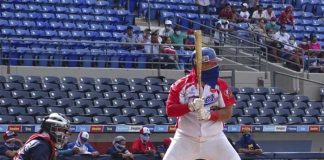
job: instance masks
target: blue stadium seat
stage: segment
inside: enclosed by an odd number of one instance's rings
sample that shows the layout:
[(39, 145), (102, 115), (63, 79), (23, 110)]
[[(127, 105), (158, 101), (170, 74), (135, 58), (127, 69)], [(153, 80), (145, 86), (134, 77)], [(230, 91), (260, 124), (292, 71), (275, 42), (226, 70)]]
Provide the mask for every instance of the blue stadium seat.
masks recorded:
[(162, 84), (162, 80), (160, 78), (156, 77), (146, 77), (145, 79), (147, 83), (147, 85), (158, 85)]
[(77, 88), (75, 84), (63, 83), (60, 84), (61, 91), (66, 91), (64, 92), (69, 91), (73, 91), (77, 90)]
[(137, 93), (131, 92), (124, 92), (122, 93), (121, 94), (123, 99), (128, 100), (140, 99), (139, 98), (139, 97)]
[(103, 97), (102, 93), (98, 92), (86, 92), (85, 95), (87, 96), (84, 96), (88, 99), (92, 99), (93, 100), (94, 99), (103, 98)]
[(278, 107), (276, 102), (268, 101), (263, 101), (262, 103), (264, 107), (264, 108), (273, 109), (277, 108)]
[(261, 102), (266, 100), (264, 96), (265, 95), (251, 95), (251, 100), (256, 101), (257, 101)]
[(16, 115), (17, 123), (22, 124), (35, 124), (35, 120), (33, 116), (22, 115), (18, 115), (17, 117)]
[(28, 11), (29, 10), (28, 5), (24, 4), (15, 4), (15, 9), (17, 10)]
[(90, 108), (85, 108), (85, 114), (91, 116), (103, 115), (103, 112), (101, 108), (100, 108), (88, 107)]
[(62, 77), (61, 80), (62, 83), (74, 84), (78, 84), (76, 83), (78, 82), (76, 78), (74, 77), (64, 76), (66, 77)]
[(8, 78), (8, 82), (15, 83), (24, 83), (25, 81), (24, 77), (20, 75), (9, 75)]
[(168, 124), (169, 123), (167, 119), (168, 118), (166, 118), (162, 116), (152, 116), (154, 117), (149, 117), (149, 120), (150, 124), (158, 124), (156, 125)]
[(165, 84), (170, 85), (171, 85), (175, 82), (177, 81), (174, 79), (166, 79), (166, 77), (163, 81)]
[[(61, 0), (63, 1), (57, 0), (48, 0), (48, 3), (51, 4), (60, 4), (61, 2), (66, 4), (66, 1), (68, 0)], [(70, 4), (71, 4), (71, 3), (70, 2)]]
[(304, 109), (308, 108), (307, 104), (305, 102), (295, 101), (293, 103), (294, 108), (300, 109)]
[(234, 117), (230, 117), (232, 118), (228, 120), (224, 123), (227, 125), (233, 125), (238, 124), (237, 119)]
[(270, 87), (269, 90), (269, 94), (272, 95), (279, 95), (283, 94), (283, 90), (281, 88), (275, 87)]
[(254, 94), (258, 94), (265, 95), (269, 93), (269, 89), (264, 87), (258, 87), (254, 89)]
[(99, 8), (94, 8), (94, 14), (100, 15), (104, 15), (108, 13), (107, 12), (105, 9)]
[[(9, 21), (9, 26), (14, 27), (18, 27), (16, 28), (23, 26), (23, 25), (22, 21), (16, 20), (9, 20), (8, 23)], [(20, 29), (16, 29), (16, 31), (17, 35), (18, 35), (17, 31)]]
[(11, 97), (11, 92), (10, 91), (0, 90), (0, 98), (11, 98), (12, 96)]
[(79, 81), (81, 82), (79, 83), (88, 84), (95, 84), (95, 79), (91, 77), (80, 77)]
[(245, 116), (254, 117), (258, 116), (259, 112), (258, 114), (258, 109), (252, 108), (245, 108), (243, 109), (244, 115)]
[(279, 116), (273, 116), (272, 119), (273, 124), (278, 125), (288, 124), (287, 123), (287, 119), (285, 117)]
[(36, 115), (46, 115), (47, 114), (45, 108), (43, 107), (28, 107), (26, 108), (28, 115), (38, 116)]
[(116, 99), (112, 100), (112, 103), (113, 107), (122, 108), (129, 106), (129, 102), (121, 99)]
[(25, 81), (27, 83), (41, 83), (42, 81), (40, 76), (26, 76)]
[(302, 117), (303, 121), (303, 124), (308, 124), (306, 125), (313, 124), (317, 124), (318, 123), (318, 119), (317, 121), (316, 117)]
[(84, 115), (84, 109), (79, 107), (67, 107), (69, 108), (65, 108), (66, 115), (72, 116), (79, 115)]
[(309, 101), (308, 103), (307, 103), (309, 108), (314, 109), (319, 109), (323, 108), (322, 102)]
[(250, 125), (254, 124), (254, 121), (252, 117), (237, 117), (238, 123), (241, 124)]
[(291, 102), (289, 102), (279, 101), (278, 103), (278, 107), (281, 108), (288, 109), (293, 108), (293, 106)]
[(103, 116), (93, 116), (92, 119), (93, 123), (96, 124), (111, 124), (112, 122), (111, 117)]
[(122, 114), (120, 109), (116, 108), (103, 108), (104, 115), (111, 117), (115, 116), (120, 115)]
[(114, 124), (130, 124), (130, 122), (131, 122), (129, 117), (125, 116), (116, 116), (112, 117), (112, 119)]
[(161, 108), (165, 107), (165, 105), (163, 101), (159, 100), (148, 100), (147, 103), (148, 103), (148, 107), (153, 108)]
[(95, 86), (95, 90), (98, 92), (107, 92), (112, 91), (112, 87), (109, 85), (100, 84), (96, 84)]
[(67, 7), (61, 6), (56, 6), (56, 12), (59, 13), (69, 13), (69, 9)]
[(255, 124), (266, 125), (272, 124), (272, 122), (270, 118), (268, 117), (255, 117), (254, 120), (255, 120)]
[(94, 91), (94, 86), (91, 84), (83, 84), (81, 83), (78, 85), (79, 91), (83, 92), (87, 92)]
[(248, 107), (247, 103), (243, 101), (238, 101), (234, 104), (234, 108), (242, 109)]
[(14, 4), (10, 3), (2, 3), (1, 5), (1, 9), (6, 10), (15, 10)]
[(160, 116), (166, 116), (166, 108), (161, 108), (157, 109), (157, 115)]
[(5, 36), (9, 37), (10, 36), (15, 36), (16, 34), (15, 30), (14, 29), (2, 28), (1, 31), (2, 35)]
[(294, 97), (296, 96), (292, 95), (288, 95), (285, 94), (281, 95), (281, 101), (291, 102), (294, 101), (295, 98)]
[(17, 99), (22, 98), (30, 98), (30, 95), (28, 91), (23, 91), (15, 90), (14, 92), (13, 90), (11, 95), (13, 96), (11, 97)]
[(240, 109), (234, 108), (233, 111), (233, 116), (235, 117), (239, 117), (243, 116), (243, 112), (242, 109)]
[(275, 110), (276, 115), (281, 116), (286, 116), (290, 115), (290, 113), (289, 109), (277, 108)]
[(92, 117), (82, 116), (73, 116), (72, 119), (73, 119), (72, 123), (75, 124), (91, 124), (92, 122)]
[(242, 101), (246, 102), (250, 100), (251, 100), (249, 95), (245, 94), (236, 94), (236, 97), (237, 101)]
[(42, 90), (49, 92), (50, 91), (59, 90), (59, 85), (55, 83), (42, 83)]
[(59, 90), (53, 90), (55, 91), (50, 91), (49, 93), (49, 97), (52, 99), (58, 99), (67, 98), (67, 93)]
[(318, 119), (318, 124), (323, 125), (324, 123), (324, 117), (317, 117)]
[(249, 108), (257, 108), (255, 109), (262, 108), (263, 107), (261, 102), (257, 101), (254, 101), (252, 100), (247, 102)]
[(113, 91), (121, 93), (122, 92), (123, 92), (129, 91), (129, 86), (125, 85), (112, 85), (112, 87)]
[(38, 99), (37, 102), (38, 106), (47, 107), (55, 106), (56, 104), (56, 100), (50, 99)]
[(58, 77), (52, 76), (45, 76), (44, 78), (43, 76), (43, 81), (44, 83), (48, 83), (59, 84), (60, 83), (60, 79)]
[(302, 95), (295, 95), (294, 100), (297, 101), (306, 102), (306, 104), (309, 100), (310, 99), (306, 96)]
[(104, 98), (109, 100), (120, 99), (121, 99), (121, 94), (116, 92), (105, 92), (104, 94)]
[(111, 102), (108, 100), (103, 98), (99, 98), (93, 101), (94, 105), (93, 107), (102, 108), (111, 106)]
[(145, 93), (139, 93), (139, 96), (141, 100), (150, 100), (155, 99), (155, 95), (152, 93), (147, 93), (143, 92)]
[(166, 101), (168, 97), (168, 93), (156, 93), (155, 95), (156, 99)]
[(5, 77), (1, 75), (0, 76), (0, 83), (4, 83), (7, 82)]
[(18, 99), (18, 102), (19, 106), (27, 107), (28, 106), (36, 106), (37, 105), (37, 101), (33, 99), (21, 98), (23, 99)]
[(4, 83), (5, 90), (10, 90), (8, 91), (17, 90), (23, 90), (21, 83)]
[(312, 116), (310, 117), (315, 116), (317, 116), (315, 117), (320, 116), (320, 113), (318, 109), (312, 109), (308, 108), (306, 109), (305, 110), (305, 114), (306, 112), (305, 116)]
[(299, 117), (288, 116), (287, 118), (289, 126), (290, 125), (295, 125), (302, 124), (303, 123), (301, 118)]
[(2, 12), (2, 17), (8, 19), (14, 19), (15, 17), (14, 13), (12, 12), (11, 12), (6, 11)]
[(155, 93), (157, 93), (164, 92), (163, 88), (161, 87), (163, 86), (157, 85), (147, 85), (147, 87), (146, 87), (148, 92)]
[(142, 78), (132, 78), (129, 80), (129, 84), (132, 85), (145, 85), (146, 84), (146, 80)]
[(22, 106), (18, 107), (8, 107), (8, 115), (26, 115), (26, 111), (25, 107), (20, 107)]
[(130, 85), (129, 88), (130, 86), (130, 91), (135, 92), (145, 92), (146, 91), (146, 87), (143, 85)]
[(92, 100), (86, 99), (76, 99), (75, 101), (76, 107), (86, 108), (87, 107), (92, 107), (93, 105), (93, 104)]
[[(154, 116), (158, 114), (157, 111), (157, 110), (150, 108), (140, 108), (139, 111), (140, 115), (142, 116), (151, 117), (149, 116)], [(162, 113), (162, 115), (166, 115), (164, 114)]]
[(29, 5), (29, 9), (31, 9), (31, 8), (35, 11), (39, 11), (37, 12), (41, 11), (50, 12), (51, 13), (56, 12), (56, 10), (54, 6), (48, 5), (38, 6), (40, 5)]
[(58, 99), (57, 102), (57, 106), (64, 107), (70, 107), (75, 106), (75, 104), (74, 100), (73, 100), (69, 98), (61, 98), (63, 99)]
[[(64, 22), (63, 24), (64, 28), (71, 30), (76, 29), (76, 27), (75, 23), (71, 22)], [(72, 32), (72, 34), (73, 34), (73, 33)]]
[(268, 101), (276, 102), (280, 101), (280, 99), (279, 95), (266, 95), (267, 102)]
[(148, 124), (148, 118), (147, 117), (139, 116), (133, 116), (129, 119), (131, 119), (131, 123), (137, 125), (143, 125)]
[(124, 78), (113, 78), (111, 82), (111, 83), (116, 84), (124, 85), (128, 85), (129, 83), (128, 79)]
[(292, 108), (291, 110), (290, 108), (291, 114), (292, 116), (301, 117), (305, 116), (305, 112), (301, 109), (296, 108)]
[(147, 107), (147, 104), (145, 100), (131, 100), (130, 102), (130, 106), (133, 108), (140, 108)]
[(259, 117), (260, 116), (270, 117), (274, 115), (275, 114), (273, 109), (261, 108), (259, 110), (260, 115), (259, 113)]
[(46, 107), (46, 110), (48, 114), (55, 113), (60, 113), (65, 114), (65, 109), (61, 107)]
[[(94, 10), (93, 9), (89, 7), (90, 8), (81, 8), (82, 13), (85, 14), (94, 14)], [(88, 0), (87, 0), (87, 2), (92, 2)], [(91, 1), (94, 2), (95, 4), (95, 1)]]

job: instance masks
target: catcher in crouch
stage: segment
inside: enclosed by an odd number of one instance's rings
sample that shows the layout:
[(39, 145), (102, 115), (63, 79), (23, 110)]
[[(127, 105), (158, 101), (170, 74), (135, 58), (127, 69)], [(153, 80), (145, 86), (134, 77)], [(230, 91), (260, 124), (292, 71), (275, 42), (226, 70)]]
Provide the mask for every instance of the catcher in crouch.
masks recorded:
[(202, 65), (201, 69), (202, 95), (199, 99), (199, 92), (197, 88), (198, 82), (195, 60), (196, 54), (195, 52), (193, 56), (193, 69), (188, 75), (177, 80), (170, 88), (166, 109), (167, 115), (171, 117), (178, 117), (177, 125), (177, 129), (171, 144), (168, 149), (163, 159), (164, 160), (177, 160), (181, 159), (190, 160), (200, 159), (215, 160), (240, 160), (239, 156), (227, 139), (223, 131), (223, 122), (231, 118), (232, 116), (232, 109), (235, 99), (228, 86), (225, 80), (219, 78), (219, 67), (218, 63), (223, 60), (218, 57), (212, 48), (202, 47)]

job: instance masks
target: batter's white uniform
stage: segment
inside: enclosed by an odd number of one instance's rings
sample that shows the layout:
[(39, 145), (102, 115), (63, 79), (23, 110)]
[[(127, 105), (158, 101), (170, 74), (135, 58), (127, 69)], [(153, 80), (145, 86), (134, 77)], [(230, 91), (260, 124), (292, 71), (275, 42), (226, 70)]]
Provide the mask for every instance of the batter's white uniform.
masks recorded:
[[(232, 146), (223, 132), (223, 122), (219, 121), (209, 120), (201, 121), (197, 120), (197, 112), (190, 112), (188, 105), (193, 99), (198, 97), (198, 91), (196, 87), (197, 83), (195, 79), (196, 75), (191, 73), (177, 81), (171, 86), (167, 103), (167, 112), (168, 116), (174, 116), (178, 117), (177, 128), (175, 135), (163, 159), (164, 160), (194, 160), (199, 158), (209, 160), (240, 160), (240, 157)], [(231, 107), (235, 102), (234, 97), (224, 80), (218, 78), (216, 89), (211, 89), (211, 87), (207, 85), (203, 88), (203, 97), (205, 101), (205, 108), (209, 111), (211, 107), (217, 106), (218, 108)]]

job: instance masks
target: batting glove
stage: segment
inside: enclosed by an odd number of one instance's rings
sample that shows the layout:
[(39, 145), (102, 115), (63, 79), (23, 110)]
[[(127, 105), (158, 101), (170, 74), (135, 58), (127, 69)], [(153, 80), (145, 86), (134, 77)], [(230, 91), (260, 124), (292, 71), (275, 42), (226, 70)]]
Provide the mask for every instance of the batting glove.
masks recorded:
[(204, 108), (202, 108), (198, 110), (197, 115), (197, 119), (200, 120), (209, 120), (211, 116), (211, 113)]
[(195, 98), (193, 101), (188, 104), (189, 108), (189, 110), (193, 112), (194, 111), (200, 110), (199, 109), (204, 107), (204, 100), (201, 98)]

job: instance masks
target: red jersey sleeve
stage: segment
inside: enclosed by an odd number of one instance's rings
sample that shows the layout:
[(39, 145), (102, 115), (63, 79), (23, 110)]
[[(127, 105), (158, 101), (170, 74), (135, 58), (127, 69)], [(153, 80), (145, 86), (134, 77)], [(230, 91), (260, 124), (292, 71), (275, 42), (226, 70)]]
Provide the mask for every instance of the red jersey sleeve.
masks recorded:
[(169, 117), (178, 117), (190, 112), (189, 107), (188, 109), (188, 104), (181, 104), (179, 100), (180, 94), (181, 91), (185, 83), (185, 78), (183, 78), (177, 81), (171, 86), (166, 104), (166, 112)]
[(142, 149), (141, 148), (141, 144), (139, 143), (141, 143), (139, 139), (136, 139), (132, 144), (132, 148), (131, 149), (132, 153), (143, 153)]
[(227, 84), (225, 80), (221, 79), (219, 79), (218, 82), (220, 89), (225, 105), (225, 107), (228, 107), (233, 105), (236, 101), (234, 96), (230, 89), (229, 89)]

